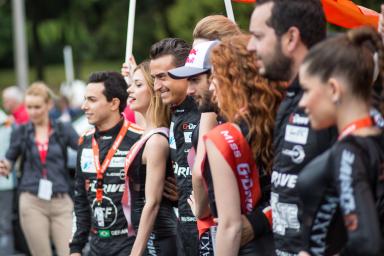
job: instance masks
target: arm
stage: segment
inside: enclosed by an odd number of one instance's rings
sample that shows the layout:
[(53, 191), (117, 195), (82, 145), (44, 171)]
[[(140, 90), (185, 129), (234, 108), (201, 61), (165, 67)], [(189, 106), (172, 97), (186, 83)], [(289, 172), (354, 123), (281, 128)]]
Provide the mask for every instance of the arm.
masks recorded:
[[(25, 154), (26, 146), (25, 147), (26, 141), (23, 140), (25, 140), (26, 128), (28, 128), (24, 125), (19, 125), (21, 126), (16, 126), (12, 128), (11, 136), (10, 141), (13, 143), (10, 143), (8, 150), (7, 150), (5, 155), (5, 159), (0, 160), (0, 176), (8, 176), (12, 169), (13, 165), (19, 156), (23, 154), (23, 158), (24, 158)], [(21, 159), (21, 161), (26, 161), (24, 160), (26, 159)]]
[(201, 165), (206, 153), (204, 144), (203, 140), (203, 136), (218, 124), (216, 119), (217, 115), (213, 112), (208, 113), (202, 113), (200, 121), (200, 125), (199, 138), (195, 160), (192, 170), (192, 180), (194, 199), (195, 214), (197, 218), (201, 219), (207, 217), (210, 213), (208, 196), (206, 192), (202, 175)]
[(131, 253), (131, 255), (142, 255), (146, 248), (148, 239), (152, 231), (160, 206), (164, 184), (166, 169), (166, 164), (169, 153), (169, 147), (168, 142), (164, 136), (155, 133), (147, 142), (143, 154), (143, 161), (146, 162), (147, 167), (146, 172), (145, 197), (145, 204), (140, 219), (138, 231)]
[(10, 141), (11, 142), (7, 151), (5, 155), (5, 157), (9, 162), (12, 165), (17, 159), (21, 154), (25, 153), (25, 146), (27, 137), (26, 134), (27, 129), (26, 125), (19, 125), (21, 126), (16, 126), (12, 128), (11, 136)]
[(63, 125), (66, 132), (68, 135), (68, 146), (73, 149), (76, 150), (77, 150), (78, 146), (79, 136), (73, 127), (72, 124), (68, 123)]
[(350, 147), (344, 147), (336, 157), (335, 179), (340, 201), (340, 207), (344, 218), (344, 222), (348, 235), (348, 240), (344, 249), (342, 250), (341, 255), (380, 255), (381, 238), (376, 206), (372, 195), (370, 186), (367, 181), (366, 173), (370, 171), (377, 171), (367, 169), (368, 163), (362, 160), (364, 153)]
[(74, 232), (71, 240), (69, 246), (71, 255), (79, 255), (75, 253), (81, 254), (82, 250), (87, 242), (90, 230), (91, 222), (91, 212), (87, 196), (87, 192), (85, 188), (85, 181), (84, 177), (82, 173), (80, 162), (82, 151), (80, 146), (77, 157), (76, 173), (75, 178), (74, 208), (74, 219), (72, 224)]
[(242, 221), (240, 205), (240, 197), (236, 180), (229, 165), (228, 164), (216, 147), (210, 140), (205, 142), (212, 174), (216, 203), (218, 214), (218, 221), (219, 223), (216, 236), (216, 247), (217, 255), (237, 255), (240, 247), (240, 242), (242, 225)]
[(259, 177), (262, 194), (262, 197), (253, 211), (243, 216), (243, 225), (241, 245), (243, 245), (251, 241), (252, 239), (260, 237), (264, 235), (272, 232), (272, 213), (270, 205), (270, 196), (271, 190), (270, 179), (270, 175), (265, 173), (264, 174), (260, 173), (260, 177)]

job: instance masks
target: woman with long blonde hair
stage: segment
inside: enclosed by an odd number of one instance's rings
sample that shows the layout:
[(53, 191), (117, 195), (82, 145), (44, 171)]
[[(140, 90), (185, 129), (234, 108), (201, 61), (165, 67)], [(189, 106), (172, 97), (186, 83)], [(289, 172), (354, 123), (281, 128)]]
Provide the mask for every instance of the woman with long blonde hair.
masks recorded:
[[(134, 69), (132, 78), (128, 90), (128, 102), (132, 110), (141, 114), (145, 120), (145, 125), (144, 132), (141, 139), (133, 146), (127, 156), (126, 177), (127, 192), (123, 200), (124, 209), (129, 225), (132, 224), (136, 234), (136, 238), (132, 250), (131, 255), (171, 255), (176, 255), (176, 218), (171, 201), (163, 197), (163, 191), (165, 179), (172, 175), (172, 167), (169, 160), (169, 150), (168, 137), (170, 118), (170, 111), (169, 107), (162, 103), (160, 96), (154, 90), (153, 78), (150, 76), (149, 65), (149, 61), (144, 61)], [(131, 209), (126, 208), (128, 201), (131, 205)]]

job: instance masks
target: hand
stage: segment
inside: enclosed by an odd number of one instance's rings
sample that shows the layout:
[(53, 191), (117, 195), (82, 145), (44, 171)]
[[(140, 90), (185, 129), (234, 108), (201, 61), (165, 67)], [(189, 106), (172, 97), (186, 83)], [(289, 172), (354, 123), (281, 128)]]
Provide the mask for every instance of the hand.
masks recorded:
[(70, 256), (81, 256), (81, 254), (79, 253), (74, 253), (70, 254)]
[(251, 224), (248, 220), (245, 215), (242, 215), (242, 226), (241, 241), (240, 246), (242, 246), (246, 244), (252, 240), (253, 238), (254, 240), (254, 233), (253, 228)]
[(196, 216), (195, 209), (195, 200), (193, 190), (190, 196), (187, 200), (188, 203), (194, 216)]
[(135, 60), (133, 56), (131, 56), (128, 63), (123, 63), (122, 66), (121, 70), (121, 74), (129, 80), (131, 80), (133, 75), (133, 72), (137, 65)]
[(310, 254), (304, 251), (302, 251), (297, 255), (300, 256), (312, 256)]
[(8, 176), (11, 170), (11, 166), (10, 162), (5, 159), (1, 160), (0, 161), (0, 176)]
[(166, 198), (174, 202), (178, 201), (179, 197), (178, 189), (176, 183), (176, 179), (172, 177), (168, 177), (165, 181), (163, 195)]

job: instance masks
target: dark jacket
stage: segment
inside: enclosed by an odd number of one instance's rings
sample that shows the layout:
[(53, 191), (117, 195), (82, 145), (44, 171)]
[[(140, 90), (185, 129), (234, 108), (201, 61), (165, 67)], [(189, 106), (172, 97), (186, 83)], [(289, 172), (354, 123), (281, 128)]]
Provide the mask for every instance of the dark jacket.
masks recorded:
[[(38, 191), (39, 181), (42, 177), (42, 172), (43, 166), (40, 159), (40, 155), (37, 147), (35, 143), (35, 132), (33, 124), (30, 122), (26, 124), (14, 127), (14, 128), (11, 134), (11, 143), (5, 158), (13, 163), (21, 156), (22, 175), (19, 186), (19, 190), (37, 194)], [(68, 146), (76, 150), (77, 148), (78, 135), (70, 123), (60, 123), (55, 121), (51, 123), (51, 134), (49, 138), (48, 151), (46, 160), (47, 178), (53, 183), (52, 186), (53, 193), (68, 193), (70, 188), (69, 181), (69, 173), (66, 167), (66, 150)]]
[(337, 132), (336, 128), (332, 128), (316, 131), (311, 128), (308, 116), (304, 112), (299, 106), (299, 102), (303, 94), (297, 77), (288, 88), (285, 98), (281, 103), (276, 117), (274, 135), (274, 151), (275, 155), (271, 180), (271, 202), (273, 221), (273, 229), (275, 246), (277, 255), (295, 255), (302, 249), (301, 224), (299, 220), (302, 205), (296, 184), (298, 175), (306, 164), (326, 150), (330, 148), (336, 140)]
[[(124, 251), (133, 245), (134, 240), (128, 237), (127, 222), (122, 207), (121, 202), (125, 186), (125, 177), (124, 168), (126, 155), (136, 141), (140, 138), (142, 131), (135, 128), (132, 124), (128, 130), (105, 172), (103, 179), (103, 199), (100, 205), (96, 202), (96, 171), (92, 148), (92, 137), (95, 137), (100, 150), (99, 155), (100, 163), (104, 163), (103, 162), (114, 142), (124, 122), (120, 121), (117, 125), (109, 130), (101, 132), (89, 133), (83, 136), (78, 150), (75, 183), (75, 194), (74, 198), (75, 220), (73, 224), (73, 236), (70, 245), (70, 253), (80, 252), (88, 241), (88, 237), (91, 231), (92, 237), (90, 245), (92, 251), (98, 252), (94, 255), (121, 255), (117, 253), (114, 254), (111, 248), (118, 251)], [(102, 223), (96, 218), (95, 212), (100, 209), (104, 211)]]

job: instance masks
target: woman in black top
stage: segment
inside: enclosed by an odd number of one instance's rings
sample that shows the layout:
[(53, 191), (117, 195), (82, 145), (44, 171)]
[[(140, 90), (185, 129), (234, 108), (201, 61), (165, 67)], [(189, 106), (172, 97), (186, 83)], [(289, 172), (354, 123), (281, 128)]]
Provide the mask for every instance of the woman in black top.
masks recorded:
[(128, 103), (131, 109), (139, 113), (144, 117), (146, 126), (143, 134), (141, 138), (131, 149), (127, 157), (128, 161), (127, 168), (127, 180), (126, 185), (129, 185), (129, 198), (132, 208), (125, 211), (129, 226), (131, 223), (136, 233), (136, 238), (132, 250), (131, 255), (176, 255), (176, 218), (171, 202), (162, 196), (165, 178), (172, 176), (172, 167), (169, 160), (168, 130), (170, 115), (169, 108), (162, 103), (160, 96), (154, 92), (153, 78), (150, 75), (149, 66), (149, 62), (145, 61), (135, 68), (133, 74), (128, 90)]
[(34, 83), (26, 91), (25, 103), (30, 120), (27, 124), (16, 127), (12, 133), (10, 146), (6, 154), (6, 159), (0, 161), (0, 170), (1, 174), (7, 174), (17, 159), (21, 156), (21, 167), (22, 175), (18, 189), (20, 193), (19, 203), (20, 217), (22, 228), (32, 255), (52, 255), (50, 240), (52, 239), (58, 255), (69, 255), (69, 249), (68, 244), (71, 234), (73, 203), (68, 194), (70, 190), (69, 173), (66, 167), (67, 146), (77, 150), (78, 135), (70, 124), (51, 121), (48, 115), (52, 102), (52, 94), (49, 88), (43, 83)]
[[(274, 124), (276, 111), (282, 97), (281, 93), (275, 85), (269, 83), (259, 75), (255, 55), (246, 50), (246, 45), (250, 38), (246, 34), (229, 38), (213, 48), (211, 55), (211, 60), (213, 69), (211, 87), (214, 96), (217, 100), (221, 115), (229, 122), (216, 127), (204, 136), (204, 141), (208, 158), (209, 170), (205, 167), (203, 175), (208, 186), (208, 193), (210, 209), (213, 216), (218, 218), (218, 223), (216, 239), (215, 254), (220, 255), (274, 255), (274, 250), (270, 223), (271, 219), (268, 198), (263, 196), (262, 192), (270, 189), (262, 181), (261, 177), (270, 174), (272, 162), (272, 132)], [(255, 211), (258, 229), (253, 240), (241, 246), (242, 215)]]
[(312, 127), (316, 129), (321, 129), (336, 125), (339, 132), (339, 138), (333, 147), (314, 160), (303, 170), (298, 179), (299, 190), (304, 204), (302, 219), (304, 242), (305, 246), (301, 255), (333, 255), (338, 253), (342, 255), (383, 255), (382, 247), (382, 229), (384, 220), (383, 209), (384, 192), (383, 187), (384, 139), (383, 133), (373, 122), (369, 112), (371, 105), (371, 92), (373, 83), (383, 71), (383, 61), (384, 55), (383, 46), (379, 36), (372, 28), (360, 28), (335, 37), (321, 43), (313, 48), (306, 57), (300, 69), (300, 82), (304, 90), (304, 94), (299, 105), (304, 108), (310, 119)]

